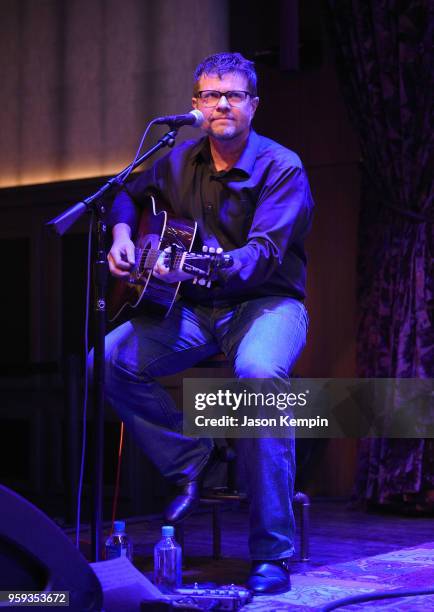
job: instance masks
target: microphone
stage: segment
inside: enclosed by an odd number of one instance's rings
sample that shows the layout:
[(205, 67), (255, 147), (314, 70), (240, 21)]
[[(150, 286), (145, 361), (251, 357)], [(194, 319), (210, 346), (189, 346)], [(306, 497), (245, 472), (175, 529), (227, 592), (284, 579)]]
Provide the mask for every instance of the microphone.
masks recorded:
[(174, 128), (177, 128), (185, 125), (189, 125), (193, 127), (200, 127), (204, 120), (204, 117), (201, 111), (195, 109), (186, 114), (159, 117), (152, 122), (158, 124), (163, 124), (168, 125)]

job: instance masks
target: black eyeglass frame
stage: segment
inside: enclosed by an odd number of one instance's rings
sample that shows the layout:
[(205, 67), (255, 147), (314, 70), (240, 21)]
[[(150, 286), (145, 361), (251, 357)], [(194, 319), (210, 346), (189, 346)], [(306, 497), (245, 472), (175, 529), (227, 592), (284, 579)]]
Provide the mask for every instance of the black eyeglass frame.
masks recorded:
[[(229, 90), (225, 92), (221, 92), (217, 90), (200, 90), (194, 96), (203, 101), (202, 94), (206, 93), (210, 93), (212, 92), (217, 93), (220, 95), (214, 106), (217, 106), (223, 96), (225, 97), (231, 107), (232, 105), (227, 97), (228, 94), (235, 93), (242, 93), (251, 98), (255, 98), (255, 96), (248, 91), (242, 90)], [(242, 102), (242, 103), (246, 101), (246, 97)]]

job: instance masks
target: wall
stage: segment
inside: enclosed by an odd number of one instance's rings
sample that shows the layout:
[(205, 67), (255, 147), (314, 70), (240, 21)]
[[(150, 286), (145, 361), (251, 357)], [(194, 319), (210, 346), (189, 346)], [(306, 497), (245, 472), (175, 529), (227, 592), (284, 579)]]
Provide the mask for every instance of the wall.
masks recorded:
[[(2, 86), (0, 162), (2, 169), (0, 185), (22, 185), (115, 173), (131, 159), (147, 120), (159, 114), (182, 112), (189, 107), (192, 69), (204, 55), (227, 47), (226, 2), (183, 0), (184, 11), (174, 10), (177, 0), (73, 1), (42, 0), (38, 2), (4, 0), (0, 34), (0, 59)], [(301, 375), (314, 377), (355, 375), (356, 275), (357, 224), (359, 183), (357, 143), (341, 97), (329, 43), (323, 31), (323, 57), (317, 66), (292, 74), (281, 73), (276, 67), (258, 63), (261, 102), (255, 122), (256, 129), (298, 152), (306, 165), (317, 207), (313, 228), (308, 243), (309, 271), (307, 304), (311, 320), (308, 344), (297, 368)], [(91, 193), (98, 181), (82, 182), (0, 191), (1, 235), (7, 249), (14, 251), (11, 240), (24, 241), (26, 251), (20, 251), (20, 278), (28, 278), (29, 287), (20, 295), (28, 304), (23, 313), (14, 307), (21, 280), (16, 277), (8, 311), (19, 331), (22, 317), (27, 317), (28, 331), (22, 330), (23, 348), (31, 361), (58, 361), (66, 343), (82, 330), (82, 270), (85, 263), (83, 226), (75, 228), (71, 236), (61, 240), (46, 237), (43, 222), (83, 195)], [(355, 441), (332, 441), (318, 458), (311, 486), (312, 493), (331, 495), (349, 494), (352, 482), (356, 448)], [(180, 139), (189, 136), (188, 130), (181, 131)]]
[[(2, 18), (0, 22), (0, 71), (2, 87), (0, 114), (2, 137), (0, 145), (0, 186), (31, 184), (65, 179), (107, 175), (121, 169), (133, 157), (147, 122), (154, 116), (183, 112), (190, 107), (192, 71), (200, 59), (227, 46), (226, 0), (181, 0), (76, 0), (2, 0)], [(180, 139), (187, 137), (188, 131), (184, 130)]]
[[(76, 201), (95, 191), (101, 181), (83, 179), (116, 173), (132, 159), (148, 120), (158, 115), (186, 112), (190, 107), (192, 71), (202, 57), (227, 47), (226, 0), (113, 0), (2, 0), (0, 27), (0, 123), (3, 131), (0, 146), (0, 237), (1, 250), (13, 258), (13, 273), (1, 306), (2, 321), (7, 321), (3, 331), (0, 429), (4, 433), (1, 456), (3, 460), (2, 481), (30, 497), (40, 507), (57, 514), (70, 488), (66, 452), (69, 433), (60, 382), (62, 356), (78, 345), (82, 354), (86, 252), (85, 221), (61, 239), (48, 235), (43, 223)], [(152, 488), (155, 474), (142, 458), (129, 461), (126, 451), (121, 506), (137, 514), (151, 510), (161, 488), (161, 480)], [(111, 488), (113, 474), (108, 474), (113, 461), (107, 460), (105, 484)], [(106, 439), (111, 449), (113, 417), (106, 427)], [(193, 130), (183, 129), (177, 140), (191, 137)], [(163, 133), (163, 127), (154, 130), (152, 142)], [(136, 470), (145, 470), (135, 479)], [(28, 365), (44, 363), (36, 369)], [(109, 489), (108, 504), (113, 491)]]

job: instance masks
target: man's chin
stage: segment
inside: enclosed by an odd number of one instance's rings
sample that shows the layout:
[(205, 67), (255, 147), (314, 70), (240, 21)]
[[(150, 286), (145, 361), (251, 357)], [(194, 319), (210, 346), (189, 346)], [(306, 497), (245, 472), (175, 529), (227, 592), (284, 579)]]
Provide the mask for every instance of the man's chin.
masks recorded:
[(233, 126), (230, 126), (223, 128), (223, 125), (221, 129), (217, 129), (213, 128), (210, 131), (210, 135), (214, 138), (218, 140), (228, 140), (232, 139), (237, 136), (237, 133)]

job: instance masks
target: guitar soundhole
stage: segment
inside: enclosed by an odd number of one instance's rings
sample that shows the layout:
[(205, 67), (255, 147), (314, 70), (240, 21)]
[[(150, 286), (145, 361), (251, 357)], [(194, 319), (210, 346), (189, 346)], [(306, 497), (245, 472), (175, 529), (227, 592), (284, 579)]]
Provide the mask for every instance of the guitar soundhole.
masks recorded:
[(130, 282), (134, 284), (146, 284), (147, 278), (144, 278), (145, 274), (147, 276), (154, 266), (159, 255), (158, 245), (159, 247), (159, 236), (155, 234), (149, 234), (144, 240), (140, 241), (140, 246), (136, 246), (135, 255), (136, 264), (130, 276)]

